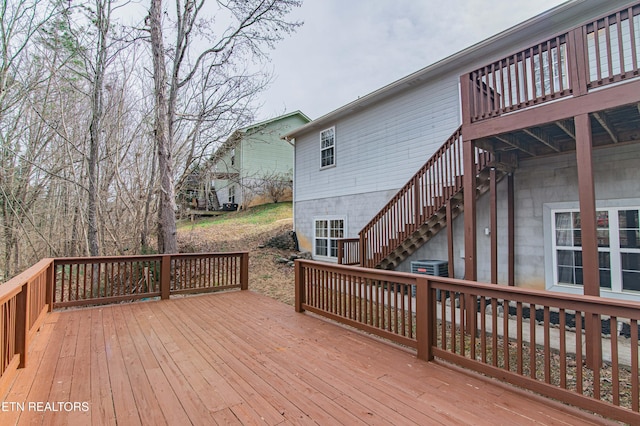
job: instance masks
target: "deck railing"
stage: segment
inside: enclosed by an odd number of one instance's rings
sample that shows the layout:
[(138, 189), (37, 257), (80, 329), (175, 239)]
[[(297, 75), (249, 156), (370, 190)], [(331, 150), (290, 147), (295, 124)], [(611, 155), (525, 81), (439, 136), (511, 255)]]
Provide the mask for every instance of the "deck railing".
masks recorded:
[(54, 308), (120, 302), (160, 296), (167, 299), (170, 294), (199, 293), (234, 288), (246, 288), (248, 281), (248, 252), (238, 252), (236, 253), (213, 253), (104, 257), (55, 259), (55, 280), (53, 292), (53, 304)]
[(590, 89), (622, 81), (639, 75), (640, 49), (640, 4), (636, 4), (541, 42), (475, 70), (463, 77), (463, 82), (468, 82), (469, 92), (469, 107), (471, 122), (482, 120), (568, 96), (585, 93)]
[[(620, 421), (636, 424), (640, 422), (639, 405), (638, 322), (640, 318), (640, 304), (593, 297), (539, 291), (430, 276), (384, 271), (299, 260), (296, 264), (296, 309), (300, 312), (306, 310), (415, 349), (419, 358), (429, 360), (436, 358), (476, 371)], [(593, 371), (584, 364), (586, 338), (583, 325), (589, 321), (600, 322), (600, 338), (602, 367)]]
[(111, 257), (45, 259), (0, 286), (0, 395), (4, 394), (17, 369), (26, 366), (29, 342), (44, 320), (47, 313), (54, 308), (123, 302), (152, 297), (168, 298), (172, 294), (201, 293), (236, 288), (244, 290), (248, 289), (248, 252), (214, 253)]
[(338, 247), (338, 264), (349, 265), (358, 265), (360, 261), (360, 257), (359, 253), (360, 247), (359, 242), (359, 238), (346, 238), (344, 239), (340, 239), (337, 241)]
[(53, 259), (43, 259), (32, 267), (0, 286), (0, 395), (4, 394), (17, 368), (26, 366), (29, 342), (42, 323), (46, 314), (51, 308), (49, 283), (53, 274)]

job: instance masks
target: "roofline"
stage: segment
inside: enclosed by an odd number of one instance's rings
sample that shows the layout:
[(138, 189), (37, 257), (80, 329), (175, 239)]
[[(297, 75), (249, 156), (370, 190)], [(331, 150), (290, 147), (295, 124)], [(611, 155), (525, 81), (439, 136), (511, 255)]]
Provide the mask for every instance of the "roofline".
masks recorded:
[(292, 112), (260, 122), (246, 126), (235, 131), (245, 132), (250, 129), (257, 127), (263, 126), (271, 123), (297, 115), (299, 115), (308, 122), (312, 121), (310, 118), (299, 110), (297, 110)]
[(468, 61), (472, 61), (478, 53), (501, 41), (542, 23), (552, 15), (565, 11), (584, 3), (587, 8), (590, 0), (567, 0), (567, 1), (481, 41), (421, 69), (340, 107), (286, 134), (282, 138), (286, 140), (290, 140), (310, 131), (323, 127), (341, 117), (347, 115), (392, 95), (405, 90), (431, 77), (437, 76), (454, 65), (460, 67), (460, 61), (464, 58)]
[[(241, 133), (247, 133), (248, 130), (267, 125), (299, 114), (307, 123), (311, 121), (310, 118), (299, 110), (297, 110), (292, 112), (270, 119), (237, 129), (218, 147), (207, 161), (207, 164), (216, 164), (224, 154), (237, 145), (238, 142), (242, 140)], [(284, 140), (284, 137), (280, 138)]]

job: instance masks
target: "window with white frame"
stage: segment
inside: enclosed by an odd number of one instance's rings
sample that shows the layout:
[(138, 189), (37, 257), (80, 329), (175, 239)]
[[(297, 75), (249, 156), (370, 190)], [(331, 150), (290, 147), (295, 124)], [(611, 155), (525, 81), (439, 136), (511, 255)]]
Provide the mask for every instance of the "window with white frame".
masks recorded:
[(329, 167), (335, 165), (335, 127), (330, 128), (320, 132), (321, 154), (321, 168)]
[[(628, 292), (640, 292), (640, 225), (639, 221), (640, 207), (609, 207), (607, 208), (598, 208), (596, 214), (600, 287), (606, 291), (621, 293)], [(552, 210), (552, 224), (554, 284), (564, 286), (579, 286), (583, 285), (582, 241), (580, 211), (576, 209)]]
[(344, 238), (344, 219), (319, 219), (315, 220), (314, 255), (326, 257), (337, 258), (338, 254), (338, 240)]

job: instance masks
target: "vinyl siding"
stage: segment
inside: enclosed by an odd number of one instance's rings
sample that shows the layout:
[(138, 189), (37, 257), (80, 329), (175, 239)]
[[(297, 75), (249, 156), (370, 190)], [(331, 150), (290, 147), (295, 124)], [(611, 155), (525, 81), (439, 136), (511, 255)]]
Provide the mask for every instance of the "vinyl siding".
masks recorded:
[(254, 133), (248, 132), (251, 134), (241, 141), (241, 149), (243, 158), (242, 169), (242, 176), (246, 178), (256, 178), (272, 173), (283, 174), (293, 171), (293, 147), (287, 142), (281, 139), (281, 136), (307, 122), (302, 117), (295, 115), (269, 124), (265, 128)]
[(244, 205), (245, 201), (250, 202), (254, 195), (250, 189), (260, 185), (262, 177), (280, 174), (293, 173), (293, 146), (280, 138), (282, 135), (308, 122), (301, 115), (293, 115), (266, 124), (255, 130), (249, 129), (235, 148), (235, 164), (231, 167), (231, 149), (222, 155), (216, 164), (216, 170), (220, 172), (239, 173), (239, 179), (234, 182), (226, 180), (215, 180), (215, 186), (221, 203), (228, 203), (228, 188), (235, 184), (235, 202), (240, 205)]
[(379, 104), (335, 123), (336, 139), (336, 166), (320, 170), (320, 131), (309, 133), (296, 140), (296, 174), (294, 180), (296, 188), (296, 202), (321, 198), (399, 189), (429, 157), (453, 132), (460, 125), (457, 78), (450, 77), (435, 81), (410, 91), (383, 104)]

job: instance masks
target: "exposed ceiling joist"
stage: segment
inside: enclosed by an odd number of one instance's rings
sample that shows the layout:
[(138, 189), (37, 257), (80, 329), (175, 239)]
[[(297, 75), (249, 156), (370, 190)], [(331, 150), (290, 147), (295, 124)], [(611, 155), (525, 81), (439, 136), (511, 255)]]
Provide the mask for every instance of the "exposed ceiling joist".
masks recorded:
[(494, 136), (497, 139), (532, 156), (536, 156), (536, 153), (529, 147), (514, 136), (510, 134)]
[(561, 121), (557, 121), (554, 123), (570, 137), (574, 140), (576, 139), (575, 132), (575, 125), (573, 120), (559, 120)]
[(495, 142), (490, 139), (486, 138), (484, 138), (475, 141), (475, 145), (479, 148), (490, 152), (496, 152), (496, 146)]
[(615, 129), (604, 112), (597, 112), (592, 114), (600, 124), (607, 132), (610, 136), (614, 143), (618, 143), (619, 138)]
[(537, 140), (555, 151), (560, 153), (560, 149), (557, 143), (553, 142), (549, 136), (542, 129), (536, 128), (529, 129), (523, 129), (523, 132)]

